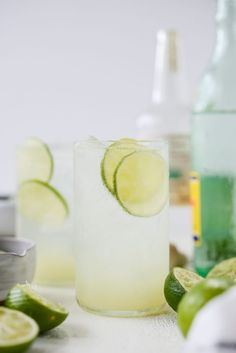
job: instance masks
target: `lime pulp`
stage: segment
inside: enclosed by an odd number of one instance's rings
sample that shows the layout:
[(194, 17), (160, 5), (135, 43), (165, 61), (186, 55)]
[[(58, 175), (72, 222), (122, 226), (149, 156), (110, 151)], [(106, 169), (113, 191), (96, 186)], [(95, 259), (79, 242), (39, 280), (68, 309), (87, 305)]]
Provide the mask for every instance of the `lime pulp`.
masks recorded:
[(48, 146), (38, 138), (27, 138), (24, 142), (17, 150), (17, 178), (19, 183), (29, 180), (33, 179), (37, 179), (47, 183), (51, 179), (53, 174), (54, 164), (52, 154)]
[(3, 307), (0, 307), (0, 353), (20, 353), (26, 351), (33, 342), (38, 335), (39, 329), (37, 323), (31, 318), (21, 312)]
[(37, 180), (32, 180), (22, 183), (19, 187), (17, 193), (17, 203), (18, 209), (21, 215), (35, 222), (51, 226), (55, 226), (63, 223), (68, 214), (68, 206), (63, 196), (54, 188), (47, 183)]

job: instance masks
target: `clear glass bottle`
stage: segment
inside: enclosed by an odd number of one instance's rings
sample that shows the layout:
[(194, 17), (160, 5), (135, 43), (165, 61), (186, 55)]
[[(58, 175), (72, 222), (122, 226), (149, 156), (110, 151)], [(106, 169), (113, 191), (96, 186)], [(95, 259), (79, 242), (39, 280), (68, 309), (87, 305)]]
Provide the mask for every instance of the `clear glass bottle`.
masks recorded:
[(191, 186), (192, 191), (193, 217), (194, 265), (197, 271), (202, 275), (206, 275), (214, 265), (222, 260), (236, 255), (235, 227), (236, 221), (236, 190), (235, 186), (236, 174), (236, 163), (235, 159), (236, 149), (236, 71), (235, 67), (236, 61), (236, 0), (218, 0), (216, 18), (216, 44), (210, 65), (201, 82), (193, 112), (192, 122), (193, 136), (192, 140), (193, 156), (193, 170)]
[(179, 37), (175, 31), (168, 31), (160, 30), (157, 34), (157, 41), (154, 80), (151, 105), (147, 110), (137, 118), (137, 137), (141, 139), (155, 139), (160, 137), (164, 137), (168, 140), (170, 157), (170, 197), (172, 205), (186, 204), (189, 200), (189, 181), (190, 159), (189, 116), (190, 112), (186, 84), (186, 77), (184, 71), (184, 62)]

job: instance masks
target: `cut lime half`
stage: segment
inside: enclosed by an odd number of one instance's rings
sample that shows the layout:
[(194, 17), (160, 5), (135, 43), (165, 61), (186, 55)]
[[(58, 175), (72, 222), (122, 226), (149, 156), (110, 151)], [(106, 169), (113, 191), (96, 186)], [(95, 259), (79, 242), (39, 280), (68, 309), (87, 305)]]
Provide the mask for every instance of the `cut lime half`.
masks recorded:
[(48, 182), (51, 178), (53, 173), (53, 158), (50, 150), (48, 146), (39, 139), (35, 138), (29, 138), (17, 149), (17, 177), (19, 184), (27, 180), (36, 179), (40, 180), (44, 182)]
[(146, 217), (158, 214), (164, 207), (168, 199), (168, 185), (169, 181), (168, 176), (168, 169), (167, 164), (163, 158), (157, 152), (145, 150), (146, 151), (140, 151), (134, 152), (124, 157), (117, 166), (114, 176), (114, 189), (116, 197), (124, 209), (129, 213), (133, 215)]
[(117, 167), (120, 162), (123, 158), (125, 156), (143, 147), (137, 143), (134, 139), (124, 138), (113, 143), (107, 148), (102, 161), (101, 166), (101, 173), (103, 181), (106, 186), (110, 192), (114, 194), (114, 174)]
[(48, 184), (38, 180), (31, 180), (23, 183), (19, 186), (17, 194), (17, 204), (19, 212), (25, 217), (35, 222), (46, 225), (53, 226), (59, 225), (63, 223), (68, 214), (68, 206), (63, 196), (54, 188)]
[(40, 328), (40, 332), (44, 332), (54, 328), (61, 324), (65, 320), (68, 315), (68, 311), (62, 306), (58, 304), (48, 300), (44, 298), (38, 294), (32, 289), (30, 285), (26, 284), (27, 285), (16, 285), (9, 293), (5, 301), (5, 306), (9, 308), (15, 309), (23, 312), (28, 315), (36, 321)]
[(33, 342), (38, 335), (39, 332), (39, 328), (37, 324), (33, 319), (21, 312), (3, 307), (0, 307), (0, 353), (20, 353), (26, 351)]
[(214, 266), (214, 268), (208, 273), (207, 278), (214, 278), (223, 277), (234, 281), (235, 283), (236, 281), (236, 257), (228, 259), (227, 259)]
[(178, 307), (179, 303), (186, 292), (187, 292), (203, 279), (203, 278), (194, 272), (191, 271), (183, 268), (177, 267), (175, 267), (169, 274), (166, 279), (165, 281), (164, 290), (164, 294), (167, 302), (176, 312)]

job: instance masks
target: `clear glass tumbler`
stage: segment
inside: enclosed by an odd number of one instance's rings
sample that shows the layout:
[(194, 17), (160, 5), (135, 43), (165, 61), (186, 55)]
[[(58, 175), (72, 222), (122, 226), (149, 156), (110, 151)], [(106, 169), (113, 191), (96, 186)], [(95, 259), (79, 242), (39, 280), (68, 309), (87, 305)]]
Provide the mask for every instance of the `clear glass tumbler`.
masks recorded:
[(125, 317), (138, 316), (146, 316), (160, 312), (165, 301), (163, 293), (164, 280), (169, 270), (168, 208), (169, 198), (168, 183), (168, 147), (166, 141), (140, 141), (129, 139), (123, 139), (116, 141), (99, 142), (94, 139), (86, 142), (77, 143), (75, 147), (75, 201), (76, 245), (76, 294), (79, 305), (86, 310), (104, 315)]
[(37, 256), (36, 271), (34, 280), (37, 284), (59, 286), (69, 286), (74, 283), (75, 275), (75, 263), (73, 251), (73, 145), (47, 145), (40, 140), (35, 138), (29, 138), (19, 146), (17, 152), (17, 177), (18, 181), (17, 194), (17, 236), (32, 239), (36, 244), (36, 252)]

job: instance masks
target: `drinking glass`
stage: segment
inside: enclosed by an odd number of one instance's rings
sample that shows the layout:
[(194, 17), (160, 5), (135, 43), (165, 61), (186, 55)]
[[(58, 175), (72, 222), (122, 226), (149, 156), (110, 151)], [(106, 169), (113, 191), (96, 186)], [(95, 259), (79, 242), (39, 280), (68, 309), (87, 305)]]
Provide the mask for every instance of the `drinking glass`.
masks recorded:
[(19, 146), (17, 152), (17, 176), (18, 180), (17, 199), (17, 236), (32, 239), (36, 244), (36, 252), (37, 258), (34, 282), (44, 285), (63, 286), (68, 286), (74, 283), (75, 271), (75, 262), (73, 254), (73, 145), (47, 145), (37, 139), (29, 139)]
[(160, 312), (165, 301), (163, 291), (164, 281), (169, 269), (168, 209), (168, 147), (166, 141), (140, 141), (129, 139), (124, 139), (117, 141), (98, 141), (94, 139), (88, 141), (80, 142), (75, 145), (75, 192), (76, 256), (76, 295), (79, 305), (88, 311), (105, 315), (126, 317), (151, 315)]

